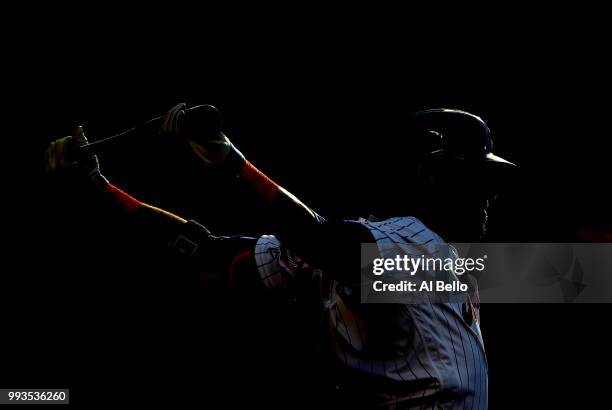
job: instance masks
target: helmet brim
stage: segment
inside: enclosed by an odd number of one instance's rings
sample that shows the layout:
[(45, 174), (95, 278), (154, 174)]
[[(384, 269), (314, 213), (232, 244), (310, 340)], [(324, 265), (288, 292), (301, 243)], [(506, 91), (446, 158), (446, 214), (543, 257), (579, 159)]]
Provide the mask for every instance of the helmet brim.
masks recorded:
[(486, 192), (491, 196), (502, 192), (513, 186), (515, 181), (520, 177), (520, 169), (517, 165), (494, 154), (488, 152), (484, 157), (468, 159), (457, 157), (448, 157), (438, 153), (429, 157), (439, 168), (443, 172), (453, 176), (457, 181), (466, 181)]
[(490, 152), (485, 155), (485, 162), (499, 164), (504, 166), (513, 168), (517, 168), (516, 164), (509, 161)]

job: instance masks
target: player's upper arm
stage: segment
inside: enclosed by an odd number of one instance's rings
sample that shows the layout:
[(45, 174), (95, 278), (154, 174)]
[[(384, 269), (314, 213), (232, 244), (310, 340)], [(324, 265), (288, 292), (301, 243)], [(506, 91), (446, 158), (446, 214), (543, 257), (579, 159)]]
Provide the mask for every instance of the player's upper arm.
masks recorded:
[(351, 220), (312, 225), (299, 231), (299, 235), (295, 234), (288, 237), (262, 236), (257, 242), (255, 253), (255, 258), (258, 269), (266, 287), (273, 288), (288, 288), (292, 282), (300, 281), (302, 277), (307, 277), (316, 269), (320, 269), (338, 281), (347, 284), (354, 284), (360, 281), (360, 244), (366, 242), (372, 242), (373, 238), (367, 228)]

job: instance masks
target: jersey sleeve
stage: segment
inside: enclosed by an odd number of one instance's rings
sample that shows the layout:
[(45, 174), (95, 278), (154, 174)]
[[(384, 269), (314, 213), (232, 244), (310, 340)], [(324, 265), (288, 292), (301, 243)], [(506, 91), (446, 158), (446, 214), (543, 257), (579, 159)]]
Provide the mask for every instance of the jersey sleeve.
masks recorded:
[(313, 274), (313, 268), (301, 258), (283, 245), (274, 235), (263, 235), (257, 240), (255, 248), (255, 261), (260, 278), (266, 289), (276, 291), (291, 291), (300, 286), (300, 283), (309, 282)]

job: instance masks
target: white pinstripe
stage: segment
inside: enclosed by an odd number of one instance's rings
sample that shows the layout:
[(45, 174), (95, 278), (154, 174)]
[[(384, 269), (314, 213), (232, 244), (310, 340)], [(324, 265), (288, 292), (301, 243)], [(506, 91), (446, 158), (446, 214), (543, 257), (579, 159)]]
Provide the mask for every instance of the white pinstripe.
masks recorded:
[[(383, 317), (364, 315), (363, 311), (368, 309), (368, 305), (352, 308), (352, 302), (343, 297), (345, 288), (342, 284), (333, 281), (330, 291), (321, 295), (321, 306), (326, 330), (319, 337), (328, 339), (332, 352), (343, 365), (357, 373), (389, 380), (389, 391), (374, 391), (383, 407), (400, 408), (413, 406), (415, 400), (439, 397), (443, 394), (452, 398), (443, 403), (436, 400), (435, 404), (441, 408), (462, 409), (487, 409), (487, 364), (478, 321), (470, 325), (463, 319), (460, 303), (430, 303), (399, 305), (385, 305)], [(373, 235), (383, 257), (391, 257), (385, 254), (400, 249), (411, 254), (431, 254), (444, 243), (443, 239), (423, 225), (418, 219), (411, 217), (398, 217), (379, 222), (359, 220)], [(264, 235), (257, 241), (255, 252), (256, 265), (267, 288), (279, 290), (290, 290), (292, 279), (299, 275), (312, 275), (312, 268), (285, 249), (274, 236)]]

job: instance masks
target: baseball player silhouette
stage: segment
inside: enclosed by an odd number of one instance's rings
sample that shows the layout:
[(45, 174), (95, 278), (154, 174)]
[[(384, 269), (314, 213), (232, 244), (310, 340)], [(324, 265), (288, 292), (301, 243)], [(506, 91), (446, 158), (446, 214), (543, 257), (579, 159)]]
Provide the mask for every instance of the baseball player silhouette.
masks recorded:
[(512, 169), (515, 165), (493, 154), (490, 129), (479, 117), (460, 110), (437, 109), (418, 112), (411, 119), (409, 132), (416, 175), (411, 175), (412, 191), (420, 193), (410, 201), (419, 218), (398, 213), (387, 217), (352, 220), (327, 220), (252, 165), (219, 129), (204, 135), (193, 135), (183, 125), (187, 105), (179, 104), (165, 114), (161, 132), (183, 142), (204, 167), (215, 167), (237, 176), (238, 180), (252, 188), (270, 208), (277, 219), (275, 231), (257, 238), (242, 236), (217, 236), (201, 225), (140, 201), (113, 185), (101, 174), (97, 157), (78, 150), (87, 143), (82, 126), (72, 135), (52, 142), (46, 152), (46, 168), (53, 173), (72, 172), (88, 175), (106, 199), (152, 229), (147, 229), (202, 275), (232, 289), (246, 289), (252, 292), (273, 292), (306, 297), (315, 302), (319, 323), (316, 345), (321, 363), (321, 376), (345, 406), (396, 408), (446, 408), (487, 409), (488, 371), (479, 321), (479, 305), (477, 297), (464, 303), (364, 304), (359, 300), (360, 262), (360, 243), (376, 243), (383, 254), (390, 245), (417, 244), (439, 244), (478, 241), (486, 228), (488, 206), (496, 191), (495, 184), (464, 185), (476, 175), (487, 175)]

